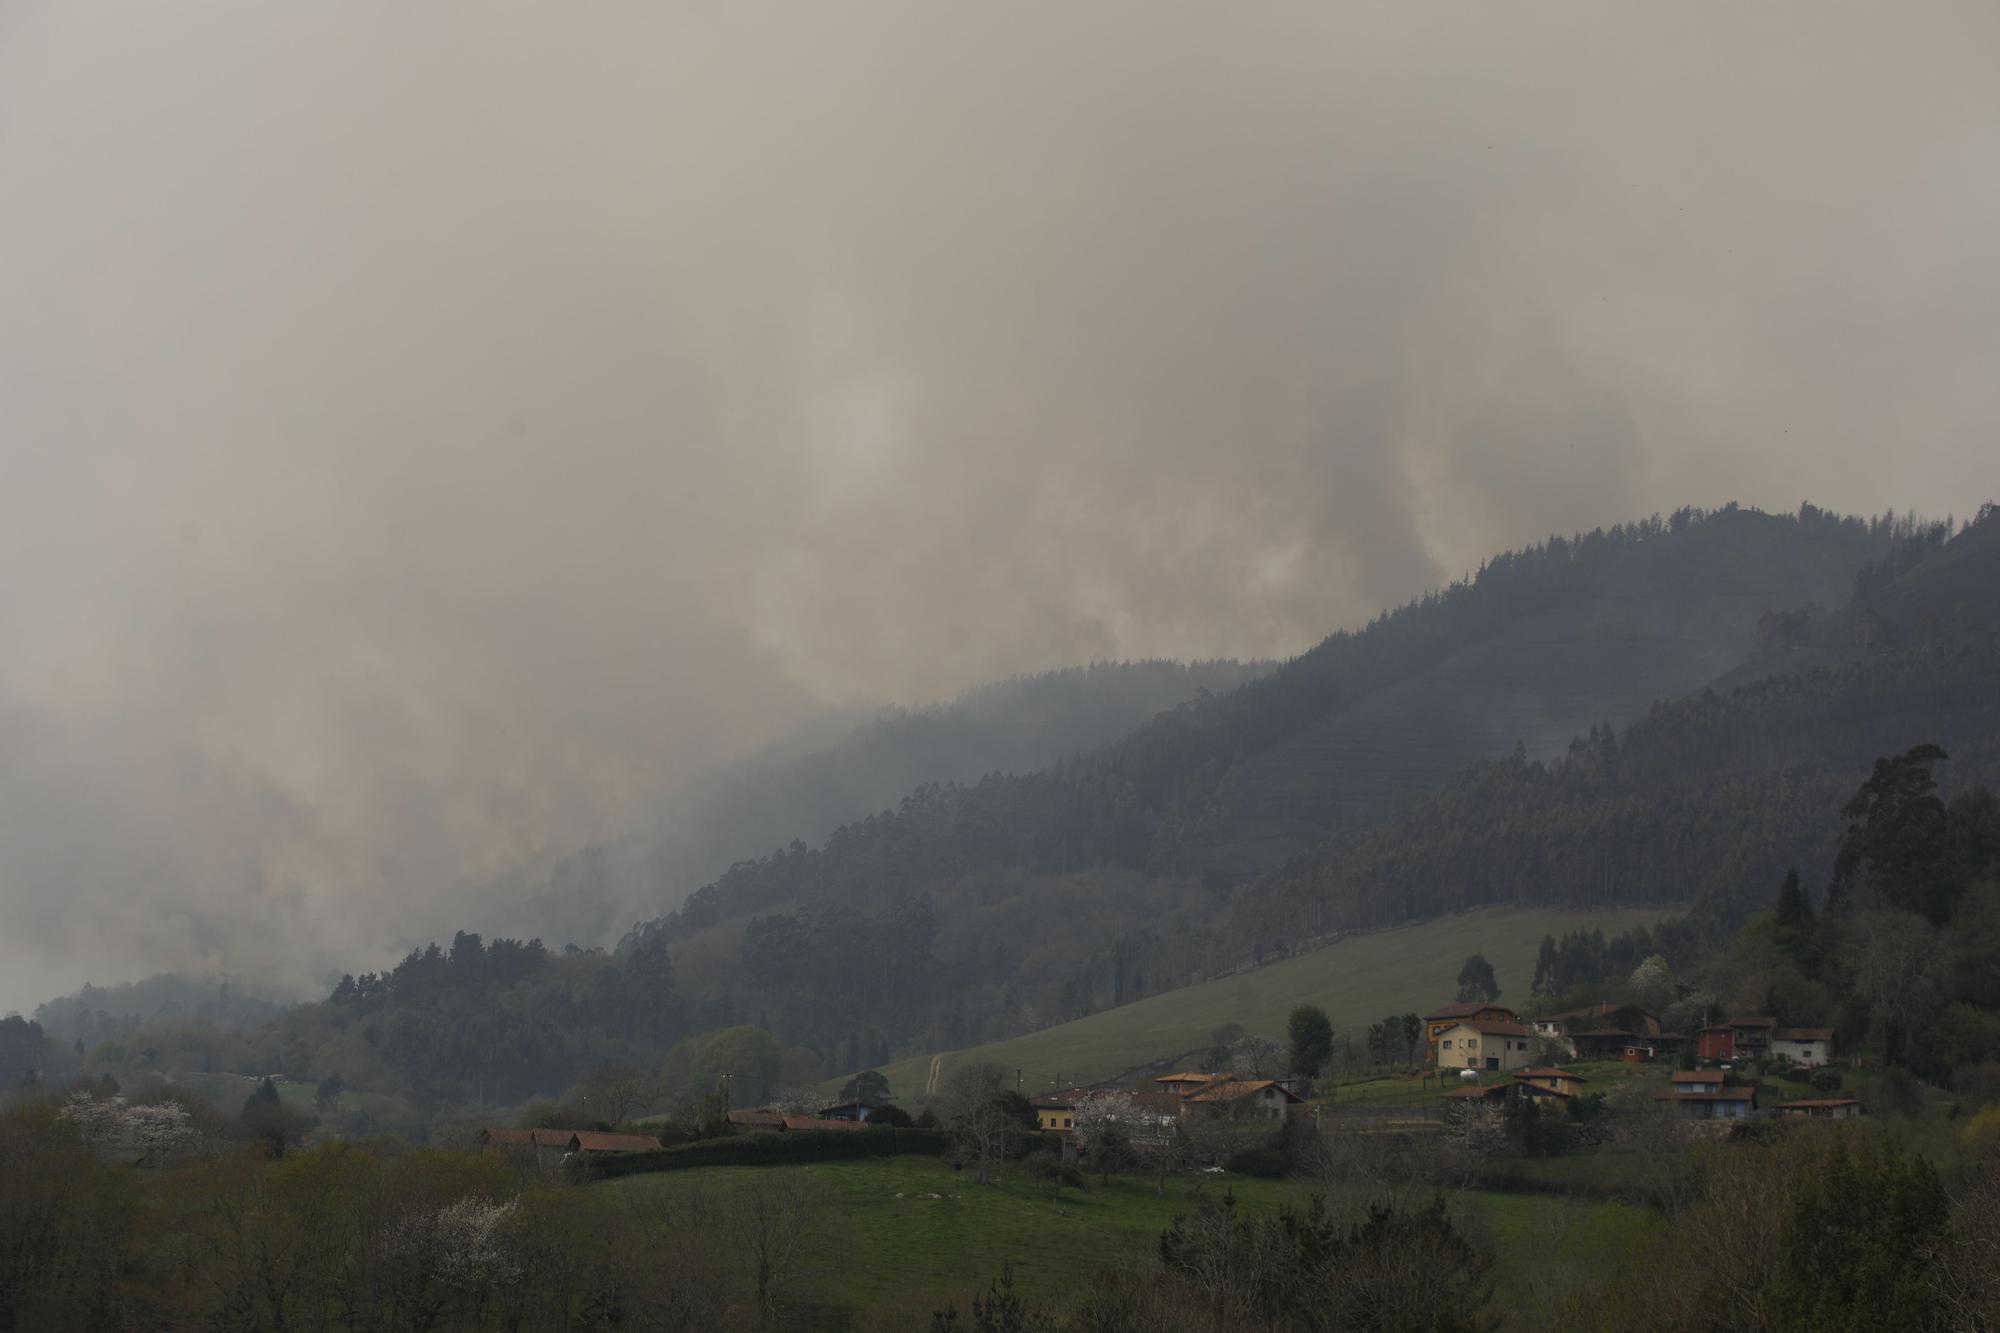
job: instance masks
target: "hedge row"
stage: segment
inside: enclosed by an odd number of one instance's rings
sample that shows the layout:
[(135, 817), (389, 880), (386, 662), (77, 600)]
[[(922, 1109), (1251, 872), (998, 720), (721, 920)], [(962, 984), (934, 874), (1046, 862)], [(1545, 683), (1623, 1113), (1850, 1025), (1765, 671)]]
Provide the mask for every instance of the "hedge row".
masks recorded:
[(585, 1172), (596, 1179), (643, 1173), (723, 1165), (759, 1166), (902, 1155), (944, 1156), (951, 1136), (943, 1130), (882, 1127), (853, 1131), (754, 1131), (648, 1152), (604, 1156), (588, 1160)]

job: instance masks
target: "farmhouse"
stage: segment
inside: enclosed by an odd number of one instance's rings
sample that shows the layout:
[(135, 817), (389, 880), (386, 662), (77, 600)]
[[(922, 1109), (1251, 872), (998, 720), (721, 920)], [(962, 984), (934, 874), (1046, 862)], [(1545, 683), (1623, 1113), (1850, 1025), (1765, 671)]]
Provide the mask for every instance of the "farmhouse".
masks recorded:
[(487, 1153), (530, 1157), (539, 1162), (571, 1153), (600, 1154), (658, 1150), (662, 1144), (653, 1136), (542, 1128), (530, 1129), (487, 1128), (481, 1132), (479, 1143)]
[(1595, 1060), (1624, 1059), (1629, 1050), (1635, 1049), (1640, 1039), (1628, 1029), (1591, 1029), (1572, 1032), (1567, 1039), (1572, 1052), (1578, 1059)]
[(1436, 1062), (1440, 1069), (1478, 1069), (1502, 1071), (1525, 1067), (1531, 1064), (1530, 1050), (1532, 1030), (1511, 1019), (1470, 1018), (1457, 1021), (1439, 1033), (1436, 1045)]
[(1523, 1086), (1524, 1091), (1538, 1089), (1564, 1099), (1581, 1095), (1581, 1084), (1587, 1080), (1580, 1074), (1557, 1067), (1538, 1067), (1515, 1072), (1513, 1078)]
[(1030, 1103), (1036, 1113), (1038, 1128), (1043, 1131), (1066, 1133), (1073, 1131), (1076, 1108), (1088, 1094), (1089, 1089), (1074, 1088), (1030, 1098)]
[(1756, 1091), (1753, 1087), (1728, 1086), (1722, 1071), (1716, 1070), (1676, 1071), (1671, 1077), (1671, 1090), (1655, 1094), (1655, 1100), (1672, 1103), (1684, 1119), (1701, 1121), (1745, 1119), (1756, 1107)]
[(1660, 1018), (1636, 1004), (1617, 1004), (1609, 1001), (1552, 1015), (1534, 1021), (1535, 1030), (1540, 1034), (1558, 1038), (1571, 1036), (1580, 1031), (1616, 1029), (1640, 1036), (1658, 1036), (1664, 1028)]
[(1518, 1023), (1518, 1016), (1513, 1009), (1496, 1003), (1465, 1002), (1446, 1005), (1424, 1017), (1428, 1048), (1428, 1059), (1435, 1064), (1437, 1060), (1440, 1039), (1447, 1030), (1461, 1022), (1469, 1020)]
[(1770, 1054), (1775, 1057), (1782, 1056), (1794, 1063), (1806, 1067), (1820, 1067), (1829, 1062), (1834, 1055), (1834, 1030), (1830, 1028), (1777, 1028), (1772, 1030), (1770, 1038)]
[(1195, 1110), (1231, 1118), (1283, 1119), (1292, 1106), (1302, 1104), (1303, 1099), (1278, 1080), (1264, 1079), (1240, 1080), (1229, 1074), (1181, 1072), (1158, 1077), (1154, 1080), (1165, 1092), (1177, 1098), (1179, 1113), (1183, 1115)]
[(1188, 1106), (1235, 1119), (1284, 1119), (1293, 1106), (1301, 1104), (1303, 1099), (1279, 1082), (1267, 1079), (1245, 1081), (1229, 1080), (1214, 1082), (1183, 1099)]
[(479, 1145), (487, 1154), (507, 1157), (520, 1161), (531, 1161), (538, 1165), (558, 1162), (570, 1149), (571, 1131), (545, 1128), (518, 1129), (500, 1128), (486, 1128), (479, 1135)]
[(1777, 1020), (1769, 1017), (1749, 1017), (1730, 1020), (1726, 1023), (1702, 1028), (1698, 1037), (1698, 1057), (1704, 1060), (1728, 1060), (1751, 1059), (1770, 1053)]
[(662, 1146), (657, 1138), (648, 1135), (628, 1134), (581, 1130), (570, 1134), (570, 1150), (587, 1154), (611, 1154), (658, 1150)]
[(725, 1118), (733, 1132), (742, 1133), (820, 1131), (847, 1132), (864, 1130), (870, 1127), (865, 1122), (793, 1115), (765, 1108), (753, 1110), (730, 1110)]

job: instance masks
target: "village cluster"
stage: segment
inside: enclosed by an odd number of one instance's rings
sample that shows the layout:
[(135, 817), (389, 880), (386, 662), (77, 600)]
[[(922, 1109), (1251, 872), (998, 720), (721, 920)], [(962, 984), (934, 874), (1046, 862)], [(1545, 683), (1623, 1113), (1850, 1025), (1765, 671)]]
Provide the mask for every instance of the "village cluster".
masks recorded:
[[(1666, 1032), (1659, 1017), (1636, 1004), (1605, 1003), (1525, 1021), (1511, 1008), (1490, 1001), (1449, 1004), (1424, 1017), (1431, 1065), (1440, 1073), (1454, 1071), (1466, 1085), (1442, 1093), (1450, 1101), (1500, 1100), (1513, 1088), (1536, 1102), (1563, 1104), (1583, 1094), (1586, 1077), (1570, 1069), (1536, 1062), (1536, 1053), (1555, 1047), (1574, 1060), (1643, 1063), (1661, 1059), (1688, 1060), (1696, 1067), (1676, 1070), (1655, 1099), (1672, 1104), (1687, 1120), (1736, 1120), (1766, 1110), (1785, 1117), (1848, 1118), (1862, 1114), (1859, 1100), (1849, 1097), (1791, 1099), (1760, 1108), (1758, 1083), (1738, 1077), (1739, 1065), (1777, 1059), (1806, 1070), (1824, 1068), (1835, 1057), (1834, 1031), (1826, 1028), (1783, 1028), (1771, 1017), (1749, 1016), (1707, 1026), (1692, 1035)], [(1488, 1083), (1483, 1076), (1491, 1072), (1510, 1076)]]
[[(1805, 1071), (1823, 1069), (1836, 1057), (1833, 1029), (1780, 1027), (1773, 1017), (1738, 1017), (1685, 1034), (1666, 1031), (1659, 1017), (1634, 1003), (1605, 1003), (1528, 1020), (1499, 1002), (1448, 1003), (1423, 1018), (1428, 1060), (1421, 1077), (1439, 1084), (1445, 1105), (1501, 1104), (1512, 1094), (1559, 1114), (1588, 1093), (1589, 1076), (1559, 1061), (1643, 1063), (1668, 1060), (1693, 1067), (1676, 1068), (1653, 1097), (1689, 1121), (1740, 1121), (1756, 1116), (1845, 1119), (1862, 1115), (1862, 1102), (1850, 1096), (1787, 1099), (1763, 1105), (1760, 1081), (1745, 1069), (1775, 1061)], [(1178, 1071), (1154, 1077), (1152, 1089), (1122, 1092), (1135, 1131), (1157, 1130), (1195, 1118), (1248, 1122), (1285, 1120), (1309, 1104), (1307, 1080), (1245, 1077), (1226, 1072)], [(486, 1129), (479, 1141), (489, 1151), (557, 1160), (572, 1155), (591, 1157), (657, 1150), (662, 1142), (650, 1135), (549, 1129)], [(803, 1114), (774, 1108), (732, 1109), (724, 1117), (729, 1133), (859, 1132), (870, 1127), (878, 1105), (862, 1097)], [(1029, 1097), (1038, 1130), (1070, 1141), (1076, 1137), (1079, 1110), (1104, 1087), (1074, 1086)]]

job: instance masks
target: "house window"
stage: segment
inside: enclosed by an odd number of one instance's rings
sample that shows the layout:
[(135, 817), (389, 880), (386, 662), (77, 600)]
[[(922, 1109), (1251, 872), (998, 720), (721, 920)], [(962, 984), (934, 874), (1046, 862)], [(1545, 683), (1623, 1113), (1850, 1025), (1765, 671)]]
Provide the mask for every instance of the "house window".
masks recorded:
[(1452, 1040), (1448, 1039), (1444, 1039), (1441, 1043), (1441, 1049), (1450, 1050), (1453, 1045)]

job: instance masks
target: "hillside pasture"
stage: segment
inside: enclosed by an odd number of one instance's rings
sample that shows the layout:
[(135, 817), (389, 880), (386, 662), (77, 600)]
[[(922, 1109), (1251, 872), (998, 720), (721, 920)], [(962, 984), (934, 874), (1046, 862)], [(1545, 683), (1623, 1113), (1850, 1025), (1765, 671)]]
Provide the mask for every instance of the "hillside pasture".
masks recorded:
[(1326, 1010), (1336, 1029), (1359, 1030), (1391, 1013), (1425, 1013), (1455, 998), (1457, 973), (1469, 954), (1482, 951), (1495, 969), (1505, 1003), (1525, 1004), (1540, 941), (1547, 935), (1599, 928), (1609, 935), (1657, 922), (1670, 913), (1652, 908), (1583, 913), (1489, 907), (1399, 929), (1349, 937), (1313, 952), (1164, 993), (1041, 1031), (960, 1051), (909, 1059), (882, 1067), (895, 1097), (908, 1104), (922, 1104), (926, 1087), (961, 1065), (989, 1062), (1020, 1071), (1023, 1089), (1033, 1091), (1118, 1078), (1145, 1063), (1203, 1051), (1216, 1027), (1234, 1022), (1253, 1035), (1281, 1038), (1292, 1007), (1310, 1003)]

